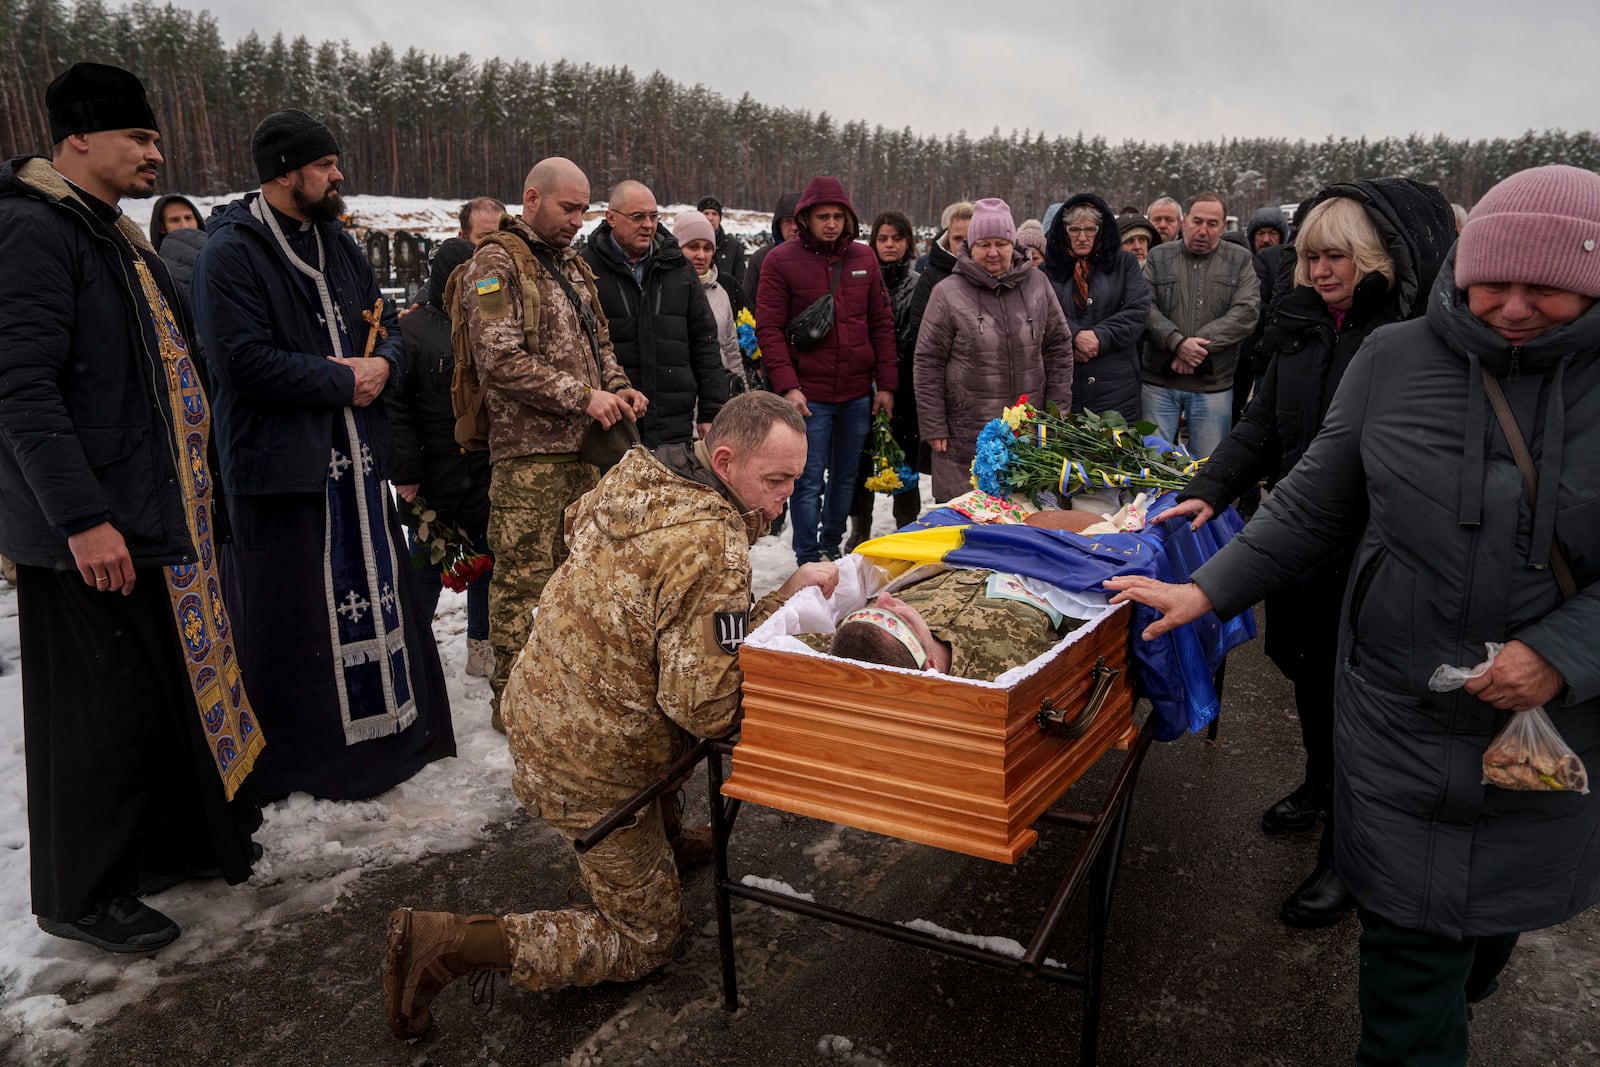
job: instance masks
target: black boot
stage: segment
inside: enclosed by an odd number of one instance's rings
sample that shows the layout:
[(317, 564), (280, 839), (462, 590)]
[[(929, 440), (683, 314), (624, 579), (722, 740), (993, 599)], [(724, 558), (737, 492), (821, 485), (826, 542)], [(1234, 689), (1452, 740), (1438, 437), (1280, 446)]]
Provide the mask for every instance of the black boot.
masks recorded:
[(153, 951), (171, 943), (179, 936), (179, 928), (171, 919), (133, 897), (119, 897), (100, 903), (88, 914), (72, 922), (68, 922), (38, 917), (37, 922), (41, 930), (55, 936), (85, 942), (109, 952), (120, 953), (136, 953)]
[(863, 514), (852, 514), (849, 519), (849, 533), (844, 546), (845, 553), (853, 552), (861, 544), (870, 538), (872, 519), (872, 514), (870, 512)]
[(1331, 799), (1331, 786), (1308, 783), (1303, 784), (1291, 793), (1277, 801), (1264, 812), (1262, 818), (1262, 829), (1264, 833), (1278, 835), (1297, 833), (1309, 830), (1316, 826), (1318, 818), (1329, 810)]
[(1324, 927), (1340, 921), (1355, 905), (1354, 899), (1338, 877), (1330, 867), (1319, 865), (1283, 904), (1280, 910), (1281, 921), (1292, 927), (1306, 929)]

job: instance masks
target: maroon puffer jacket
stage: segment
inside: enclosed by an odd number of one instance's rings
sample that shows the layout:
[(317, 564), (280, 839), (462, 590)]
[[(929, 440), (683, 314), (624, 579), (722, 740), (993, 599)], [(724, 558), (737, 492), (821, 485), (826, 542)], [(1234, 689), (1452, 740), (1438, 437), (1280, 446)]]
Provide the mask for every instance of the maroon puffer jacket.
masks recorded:
[[(830, 403), (849, 402), (867, 394), (874, 379), (881, 390), (894, 391), (898, 385), (893, 313), (874, 252), (856, 241), (859, 219), (841, 184), (829, 176), (813, 178), (803, 193), (796, 211), (801, 224), (799, 239), (772, 248), (764, 260), (754, 310), (762, 359), (776, 393), (799, 387), (808, 400)], [(835, 328), (818, 347), (803, 353), (792, 352), (784, 336), (784, 324), (828, 292), (833, 270), (842, 255), (845, 264), (835, 294)], [(811, 206), (830, 203), (843, 204), (848, 214), (844, 230), (832, 246), (824, 246), (811, 235), (805, 224)]]

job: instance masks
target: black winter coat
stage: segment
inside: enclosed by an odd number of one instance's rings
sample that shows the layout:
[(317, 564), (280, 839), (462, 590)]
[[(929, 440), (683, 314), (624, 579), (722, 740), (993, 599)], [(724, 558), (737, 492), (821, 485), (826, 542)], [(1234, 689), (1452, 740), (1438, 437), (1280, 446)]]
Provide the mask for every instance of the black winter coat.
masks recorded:
[(912, 322), (911, 307), (921, 278), (909, 258), (897, 264), (879, 264), (895, 320), (896, 349), (899, 374), (897, 385), (899, 393), (907, 402), (897, 403), (891, 417), (891, 432), (911, 463), (917, 465), (920, 442), (916, 404), (910, 401), (914, 398), (914, 356), (917, 333)]
[[(419, 494), (444, 518), (461, 526), (465, 532), (480, 534), (488, 529), (490, 467), (488, 450), (464, 451), (454, 437), (455, 418), (450, 391), (455, 362), (452, 349), (450, 317), (435, 303), (429, 302), (407, 316), (403, 328), (404, 350), (401, 389), (389, 403), (394, 442), (394, 462), (391, 480), (397, 485), (419, 484)], [(402, 514), (410, 521), (409, 506), (401, 504)]]
[[(1073, 412), (1118, 410), (1130, 422), (1140, 419), (1142, 375), (1139, 346), (1151, 306), (1151, 292), (1134, 254), (1122, 250), (1118, 225), (1107, 203), (1094, 194), (1079, 194), (1068, 199), (1054, 217), (1046, 239), (1044, 269), (1066, 314), (1074, 339), (1080, 331), (1092, 330), (1100, 345), (1099, 354), (1077, 367), (1073, 383)], [(1085, 311), (1078, 313), (1074, 296), (1074, 274), (1076, 263), (1066, 231), (1068, 211), (1085, 204), (1100, 212), (1102, 222), (1088, 257), (1092, 265)]]
[(609, 223), (602, 222), (580, 254), (592, 268), (618, 362), (633, 385), (647, 396), (650, 406), (637, 425), (645, 447), (693, 440), (695, 422), (710, 422), (728, 398), (727, 374), (721, 363), (715, 318), (698, 277), (669, 233), (658, 231), (641, 287), (615, 244)]
[(131, 256), (140, 254), (187, 334), (188, 322), (166, 269), (138, 228), (79, 198), (46, 159), (22, 157), (0, 164), (0, 427), (0, 552), (27, 566), (74, 569), (66, 538), (108, 520), (122, 534), (136, 568), (194, 561), (183, 500), (175, 482), (179, 468), (170, 427), (173, 422), (157, 339)]
[[(737, 236), (725, 233), (719, 225), (715, 232), (715, 262), (718, 269), (719, 281), (725, 284), (730, 280), (742, 288), (746, 272), (746, 256), (742, 240)], [(733, 307), (737, 314), (738, 305)]]
[[(1447, 261), (1430, 293), (1415, 296), (1425, 315), (1375, 331), (1350, 363), (1315, 442), (1241, 533), (1193, 576), (1225, 619), (1353, 541), (1357, 552), (1340, 624), (1335, 685), (1334, 868), (1360, 904), (1400, 926), (1458, 940), (1552, 926), (1600, 902), (1600, 794), (1508, 791), (1482, 783), (1482, 753), (1513, 716), (1463, 691), (1431, 693), (1427, 681), (1439, 665), (1471, 666), (1484, 659), (1486, 642), (1522, 641), (1558, 671), (1567, 687), (1545, 706), (1556, 730), (1593, 773), (1600, 764), (1600, 659), (1594, 652), (1600, 612), (1600, 307), (1516, 347), (1472, 315)], [(1481, 370), (1498, 379), (1539, 471), (1537, 508), (1531, 501), (1484, 393)], [(1579, 591), (1564, 602), (1547, 562), (1552, 538), (1563, 546)]]
[[(330, 341), (320, 308), (279, 249), (271, 233), (247, 207), (261, 194), (255, 193), (215, 209), (207, 224), (208, 240), (197, 261), (192, 291), (197, 329), (213, 375), (215, 428), (225, 488), (231, 493), (247, 495), (324, 491), (335, 417), (354, 397), (354, 372), (330, 360)], [(356, 355), (361, 355), (369, 328), (362, 318), (381, 298), (373, 272), (352, 238), (336, 222), (318, 223), (328, 264), (324, 267)], [(400, 390), (402, 343), (394, 305), (385, 299), (381, 319), (388, 336), (377, 341), (372, 355), (390, 361), (390, 375), (382, 396), (363, 410), (379, 477), (388, 478), (394, 460), (385, 401)]]
[[(1260, 352), (1268, 359), (1265, 377), (1233, 431), (1221, 443), (1178, 499), (1198, 498), (1219, 511), (1264, 477), (1273, 486), (1294, 468), (1320, 430), (1346, 368), (1369, 335), (1380, 326), (1423, 314), (1425, 297), (1454, 239), (1453, 214), (1438, 189), (1405, 179), (1380, 179), (1332, 186), (1307, 202), (1304, 211), (1335, 195), (1362, 202), (1396, 269), (1394, 286), (1375, 273), (1361, 281), (1341, 326), (1336, 329), (1329, 309), (1312, 287), (1286, 287), (1268, 310)], [(1350, 558), (1349, 550), (1336, 553), (1288, 589), (1268, 599), (1267, 653), (1287, 676), (1298, 679), (1318, 670), (1325, 678), (1336, 637), (1336, 623)], [(1284, 255), (1284, 272), (1293, 271), (1293, 246)]]

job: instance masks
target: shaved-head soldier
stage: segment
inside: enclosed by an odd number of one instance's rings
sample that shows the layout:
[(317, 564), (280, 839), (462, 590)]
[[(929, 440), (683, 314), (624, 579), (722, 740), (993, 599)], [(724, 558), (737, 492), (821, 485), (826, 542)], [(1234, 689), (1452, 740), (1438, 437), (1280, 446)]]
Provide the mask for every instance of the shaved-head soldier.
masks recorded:
[(590, 270), (571, 247), (590, 202), (589, 179), (572, 160), (551, 156), (534, 165), (526, 177), (521, 218), (503, 217), (500, 229), (483, 238), (461, 276), (459, 314), (468, 327), (473, 363), (484, 386), (489, 425), (488, 446), (492, 465), (488, 538), (495, 560), (490, 589), (490, 637), (496, 665), (491, 680), (494, 723), (500, 729), (500, 699), (514, 659), (528, 637), (532, 613), (549, 578), (567, 554), (562, 529), (564, 508), (596, 485), (601, 471), (579, 459), (580, 440), (592, 422), (608, 429), (620, 419), (636, 420), (649, 404), (618, 365)]

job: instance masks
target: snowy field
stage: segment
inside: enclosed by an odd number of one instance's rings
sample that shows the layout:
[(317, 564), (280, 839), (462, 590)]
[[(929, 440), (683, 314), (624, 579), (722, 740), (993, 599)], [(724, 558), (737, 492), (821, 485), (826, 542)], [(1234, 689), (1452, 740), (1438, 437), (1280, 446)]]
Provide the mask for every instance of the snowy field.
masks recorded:
[[(388, 231), (405, 230), (437, 240), (455, 237), (459, 228), (458, 212), (464, 200), (355, 195), (345, 198), (355, 232), (373, 229)], [(730, 209), (723, 214), (722, 224), (724, 231), (752, 238), (771, 233), (771, 213)], [(154, 198), (122, 200), (121, 206), (127, 217), (148, 234), (151, 210), (161, 194), (182, 191), (161, 189)], [(241, 198), (243, 192), (211, 197), (188, 197), (199, 209), (202, 216), (209, 216), (213, 206)], [(594, 230), (604, 218), (605, 202), (597, 202), (591, 206), (580, 234), (586, 235)], [(693, 209), (693, 204), (661, 205), (662, 225), (670, 229), (670, 220), (680, 212)], [(511, 214), (520, 214), (520, 203), (507, 205)]]
[[(255, 835), (266, 851), (249, 882), (233, 888), (217, 882), (193, 882), (145, 899), (184, 930), (178, 941), (152, 956), (118, 956), (40, 932), (30, 908), (19, 648), (14, 587), (0, 582), (0, 1046), (9, 1035), (18, 1038), (25, 1060), (49, 1050), (70, 1053), (86, 1030), (155, 992), (166, 974), (200, 965), (274, 937), (291, 936), (297, 917), (330, 910), (366, 872), (471, 847), (518, 810), (510, 786), (511, 761), (503, 737), (490, 728), (488, 681), (465, 674), (465, 595), (444, 591), (434, 624), (452, 708), (458, 757), (430, 764), (409, 781), (365, 803), (321, 801), (299, 793), (266, 808), (264, 827)], [(780, 537), (765, 537), (751, 552), (756, 596), (776, 588), (795, 568), (788, 527)], [(877, 497), (873, 535), (891, 532), (893, 524), (889, 499)], [(924, 509), (931, 507), (927, 479), (922, 479)]]

